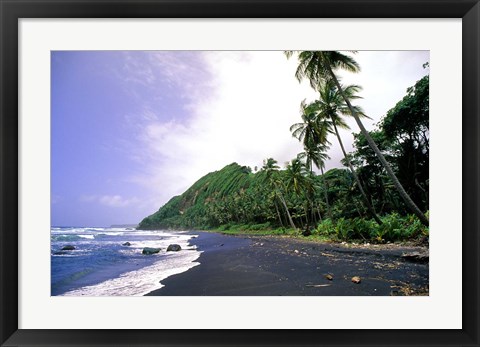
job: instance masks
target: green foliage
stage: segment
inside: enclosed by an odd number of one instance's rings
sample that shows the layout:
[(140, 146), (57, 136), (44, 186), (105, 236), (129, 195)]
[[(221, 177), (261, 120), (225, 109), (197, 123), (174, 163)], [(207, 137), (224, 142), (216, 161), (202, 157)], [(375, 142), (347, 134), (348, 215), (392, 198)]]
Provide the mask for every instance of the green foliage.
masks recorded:
[[(345, 65), (355, 70), (356, 66), (350, 58), (335, 52), (311, 52), (299, 53), (300, 63), (297, 78), (309, 78), (320, 94), (320, 99), (310, 104), (302, 103), (301, 110), (302, 122), (291, 126), (292, 135), (302, 142), (304, 151), (288, 163), (282, 171), (273, 158), (266, 159), (262, 168), (254, 173), (251, 168), (233, 163), (220, 170), (206, 174), (182, 194), (173, 198), (156, 212), (140, 221), (139, 229), (211, 229), (231, 233), (251, 232), (284, 235), (300, 235), (302, 230), (309, 230), (316, 237), (344, 240), (363, 240), (371, 242), (386, 242), (428, 236), (428, 231), (416, 217), (407, 215), (407, 207), (363, 134), (355, 134), (354, 152), (347, 155), (359, 178), (355, 179), (350, 170), (336, 168), (323, 173), (325, 161), (329, 159), (327, 152), (329, 148), (328, 134), (336, 133), (335, 128), (348, 128), (342, 117), (351, 113), (343, 102), (343, 98), (329, 81), (315, 75), (327, 73), (321, 66), (335, 69)], [(406, 91), (407, 95), (390, 110), (370, 135), (415, 203), (423, 210), (428, 210), (429, 148), (429, 79), (427, 75)], [(382, 221), (381, 226), (369, 218), (365, 202), (370, 202)], [(354, 85), (344, 87), (344, 92), (350, 100), (359, 98), (355, 95), (361, 88)], [(365, 117), (361, 109), (354, 106), (359, 116)], [(314, 173), (314, 167), (320, 169), (321, 175)], [(365, 192), (365, 197), (361, 195), (360, 185)]]
[[(414, 202), (423, 210), (428, 209), (429, 168), (429, 76), (425, 76), (407, 90), (407, 95), (388, 111), (375, 130), (369, 133), (389, 163), (403, 187)], [(363, 134), (354, 134), (355, 139), (354, 144), (355, 150), (351, 155), (354, 164), (368, 194), (376, 209), (381, 213), (397, 211), (403, 214), (407, 213), (407, 207), (402, 200)]]
[(326, 219), (321, 223), (317, 227), (313, 234), (325, 236), (341, 241), (350, 241), (354, 240), (361, 241), (366, 241), (376, 243), (381, 243), (408, 240), (423, 236), (428, 236), (428, 228), (424, 226), (415, 215), (400, 216), (397, 212), (381, 217), (382, 225), (378, 225), (375, 221), (362, 218), (356, 218), (350, 219), (340, 218), (335, 222), (330, 219)]
[[(391, 241), (405, 240), (428, 235), (428, 231), (417, 218), (412, 215), (402, 216), (396, 212), (381, 217), (382, 225), (378, 225), (375, 221), (366, 218), (359, 202), (359, 196), (350, 172), (342, 169), (332, 169), (322, 176), (305, 176), (301, 175), (301, 179), (311, 180), (310, 184), (313, 188), (311, 195), (300, 194), (306, 186), (299, 190), (295, 189), (292, 180), (292, 173), (287, 170), (274, 172), (274, 184), (265, 178), (269, 173), (264, 169), (254, 174), (246, 168), (234, 163), (221, 170), (208, 174), (199, 180), (183, 194), (172, 199), (155, 213), (143, 220), (140, 225), (139, 229), (212, 229), (230, 234), (248, 233), (282, 235), (300, 235), (299, 229), (288, 228), (287, 217), (278, 197), (283, 197), (293, 218), (298, 225), (302, 225), (306, 219), (305, 208), (308, 201), (316, 208), (326, 211), (326, 207), (323, 203), (325, 188), (332, 206), (332, 218), (326, 218), (320, 223), (314, 223), (315, 227), (311, 228), (312, 236), (343, 241), (356, 240), (381, 243)], [(310, 223), (314, 222), (314, 213), (308, 215)], [(323, 182), (324, 179), (329, 182), (327, 189)]]
[(326, 219), (321, 222), (323, 223), (319, 223), (314, 233), (315, 234), (326, 236), (329, 236), (335, 233), (335, 223), (330, 219)]
[(249, 230), (256, 231), (261, 230), (265, 230), (270, 229), (270, 223), (268, 222), (264, 223), (257, 224), (251, 225), (250, 224)]
[(237, 235), (245, 235), (252, 234), (258, 236), (267, 235), (290, 236), (297, 236), (298, 234), (297, 230), (293, 229), (288, 229), (283, 227), (277, 228), (269, 228), (268, 225), (261, 224), (252, 226), (250, 225), (239, 224), (229, 225), (228, 229), (223, 226), (213, 230), (215, 231), (219, 231), (224, 234)]
[(375, 241), (380, 242), (395, 240), (401, 238), (402, 232), (406, 231), (402, 228), (403, 224), (401, 219), (397, 213), (393, 213), (382, 218), (382, 224), (374, 231)]
[(320, 177), (312, 175), (306, 171), (304, 166), (298, 159), (294, 159), (286, 170), (279, 170), (275, 160), (269, 158), (261, 170), (255, 173), (235, 163), (229, 165), (218, 171), (207, 174), (196, 182), (186, 191), (181, 195), (173, 198), (156, 212), (143, 220), (139, 225), (139, 229), (212, 229), (221, 227), (223, 232), (242, 224), (244, 230), (259, 230), (283, 227), (293, 227), (289, 221), (289, 217), (297, 225), (302, 227), (307, 223), (312, 226), (318, 221), (318, 213), (325, 214), (326, 207), (323, 202), (324, 186)]
[(371, 231), (379, 227), (377, 223), (373, 220), (369, 220), (361, 218), (354, 218), (355, 219), (351, 220), (352, 236), (353, 239), (358, 239), (369, 240), (371, 237)]
[(345, 241), (350, 239), (352, 234), (351, 230), (351, 222), (348, 220), (343, 219), (345, 218), (341, 218), (337, 221), (335, 229), (336, 237), (340, 240), (341, 240)]

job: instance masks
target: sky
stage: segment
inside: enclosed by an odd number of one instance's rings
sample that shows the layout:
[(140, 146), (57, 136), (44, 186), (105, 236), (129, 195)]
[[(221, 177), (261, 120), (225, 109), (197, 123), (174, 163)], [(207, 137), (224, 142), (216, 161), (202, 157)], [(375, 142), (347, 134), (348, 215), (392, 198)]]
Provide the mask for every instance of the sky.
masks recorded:
[[(300, 121), (300, 104), (302, 100), (313, 101), (318, 96), (307, 81), (299, 83), (294, 76), (297, 65), (296, 56), (287, 59), (282, 51), (52, 51), (51, 57), (51, 226), (109, 226), (113, 224), (135, 224), (156, 211), (171, 198), (182, 193), (205, 174), (218, 170), (231, 163), (261, 168), (264, 158), (273, 157), (282, 166), (302, 151), (302, 146), (290, 133), (289, 126)], [(429, 51), (361, 51), (352, 55), (362, 68), (358, 74), (338, 72), (343, 84), (356, 84), (362, 86), (361, 99), (356, 101), (372, 119), (364, 121), (366, 128), (371, 131), (381, 119), (406, 93), (406, 89), (430, 72), (421, 65), (429, 61)], [(336, 138), (331, 135), (330, 159), (325, 168), (341, 167), (341, 152)], [(360, 132), (354, 120), (348, 119), (351, 130), (341, 132), (347, 151), (352, 151), (353, 132)]]

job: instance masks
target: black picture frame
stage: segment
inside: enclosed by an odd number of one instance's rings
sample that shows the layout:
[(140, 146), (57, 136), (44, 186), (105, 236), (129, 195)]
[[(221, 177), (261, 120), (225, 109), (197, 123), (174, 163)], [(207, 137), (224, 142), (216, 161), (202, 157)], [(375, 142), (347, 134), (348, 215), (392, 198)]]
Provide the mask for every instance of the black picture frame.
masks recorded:
[[(479, 124), (480, 6), (478, 0), (283, 0), (111, 0), (25, 0), (0, 0), (1, 39), (0, 44), (0, 127), (1, 179), (0, 192), (0, 342), (2, 346), (104, 346), (108, 345), (129, 346), (221, 346), (290, 346), (339, 346), (375, 345), (392, 346), (479, 346), (479, 211), (478, 207), (479, 175)], [(456, 330), (180, 330), (18, 330), (18, 109), (18, 19), (23, 18), (133, 18), (143, 18), (325, 18), (462, 18), (462, 106), (463, 110), (462, 123), (463, 138), (462, 149), (463, 208), (462, 213), (462, 258), (463, 298), (462, 311), (463, 329)]]

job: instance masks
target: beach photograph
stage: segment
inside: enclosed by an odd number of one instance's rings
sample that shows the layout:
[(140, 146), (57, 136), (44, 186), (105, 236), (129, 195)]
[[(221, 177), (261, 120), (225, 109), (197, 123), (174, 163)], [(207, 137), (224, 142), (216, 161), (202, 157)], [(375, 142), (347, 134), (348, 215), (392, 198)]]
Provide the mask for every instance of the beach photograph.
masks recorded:
[(68, 50), (51, 52), (50, 251), (51, 296), (95, 297), (103, 296), (429, 296), (429, 99), (430, 51), (190, 51)]

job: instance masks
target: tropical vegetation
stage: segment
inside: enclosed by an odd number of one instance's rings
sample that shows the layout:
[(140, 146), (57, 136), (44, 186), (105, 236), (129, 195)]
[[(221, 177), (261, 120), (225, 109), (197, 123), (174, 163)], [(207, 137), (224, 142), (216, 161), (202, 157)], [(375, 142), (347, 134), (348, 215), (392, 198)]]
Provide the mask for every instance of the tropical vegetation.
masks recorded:
[[(405, 97), (390, 109), (372, 131), (366, 131), (361, 118), (369, 118), (360, 107), (354, 104), (360, 97), (361, 87), (357, 85), (342, 85), (337, 74), (339, 68), (358, 73), (360, 67), (350, 54), (334, 51), (310, 51), (294, 52), (288, 51), (287, 58), (297, 54), (299, 63), (296, 73), (297, 80), (307, 79), (318, 94), (318, 99), (311, 102), (301, 101), (298, 122), (290, 127), (291, 135), (302, 144), (303, 150), (282, 168), (274, 158), (266, 158), (259, 170), (233, 163), (201, 178), (180, 196), (174, 197), (157, 211), (143, 220), (139, 225), (140, 229), (170, 228), (177, 229), (212, 229), (227, 232), (247, 232), (301, 235), (325, 239), (382, 242), (428, 237), (429, 141), (429, 75), (425, 76), (408, 89)], [(347, 154), (339, 129), (349, 129), (346, 117), (353, 117), (360, 131), (354, 133), (354, 150)], [(344, 168), (335, 168), (325, 172), (325, 165), (330, 158), (328, 153), (334, 141), (338, 143), (342, 151)]]

